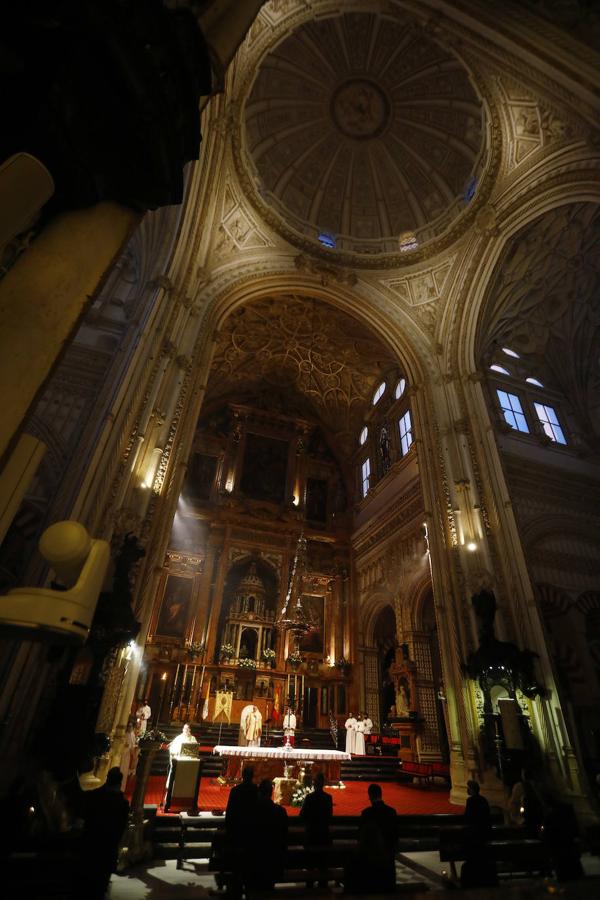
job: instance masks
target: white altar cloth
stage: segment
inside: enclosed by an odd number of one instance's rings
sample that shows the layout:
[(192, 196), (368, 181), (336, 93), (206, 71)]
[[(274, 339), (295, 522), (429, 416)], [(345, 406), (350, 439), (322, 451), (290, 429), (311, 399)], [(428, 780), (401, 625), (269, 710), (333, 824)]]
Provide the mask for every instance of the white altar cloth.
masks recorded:
[(339, 762), (351, 759), (351, 755), (343, 751), (324, 749), (301, 748), (287, 749), (283, 747), (261, 747), (239, 746), (218, 745), (213, 748), (213, 753), (225, 757), (243, 757), (255, 759), (277, 759), (286, 760), (290, 763), (305, 761), (335, 761)]

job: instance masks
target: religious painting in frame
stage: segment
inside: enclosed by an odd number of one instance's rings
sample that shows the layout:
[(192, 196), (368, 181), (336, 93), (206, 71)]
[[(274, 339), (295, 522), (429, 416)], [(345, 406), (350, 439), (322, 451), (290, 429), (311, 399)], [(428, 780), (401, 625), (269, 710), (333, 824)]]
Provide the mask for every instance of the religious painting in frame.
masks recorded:
[(184, 640), (189, 615), (193, 586), (193, 578), (176, 575), (168, 575), (166, 579), (155, 631), (155, 636)]
[(303, 595), (303, 605), (309, 619), (312, 622), (314, 627), (306, 634), (301, 637), (300, 642), (300, 651), (306, 653), (315, 653), (322, 657), (324, 654), (324, 603), (325, 599), (323, 596)]
[(241, 480), (241, 490), (248, 498), (276, 503), (282, 503), (285, 499), (289, 443), (282, 440), (252, 433), (248, 433), (246, 437), (243, 466)]
[(321, 687), (321, 700), (320, 709), (321, 715), (327, 715), (329, 712), (329, 691), (328, 687)]

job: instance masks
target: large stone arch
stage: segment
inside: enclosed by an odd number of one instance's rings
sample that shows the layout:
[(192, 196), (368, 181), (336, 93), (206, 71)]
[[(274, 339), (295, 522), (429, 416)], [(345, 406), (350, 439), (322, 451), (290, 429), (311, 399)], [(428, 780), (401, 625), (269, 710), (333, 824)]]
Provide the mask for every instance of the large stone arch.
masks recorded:
[[(600, 204), (600, 188), (596, 171), (592, 169), (591, 160), (586, 160), (590, 166), (590, 172), (573, 170), (570, 174), (552, 173), (524, 194), (512, 197), (512, 203), (503, 210), (490, 209), (490, 227), (484, 228), (473, 250), (474, 267), (469, 277), (468, 302), (463, 305), (463, 314), (452, 331), (452, 352), (447, 358), (450, 365), (456, 364), (458, 372), (468, 375), (478, 369), (478, 330), (481, 318), (490, 299), (490, 294), (496, 273), (512, 243), (523, 229), (534, 223), (544, 215), (566, 206), (578, 203), (589, 203)], [(461, 303), (458, 295), (448, 301), (443, 322), (447, 328), (456, 305)], [(459, 294), (467, 291), (466, 284), (460, 284)]]

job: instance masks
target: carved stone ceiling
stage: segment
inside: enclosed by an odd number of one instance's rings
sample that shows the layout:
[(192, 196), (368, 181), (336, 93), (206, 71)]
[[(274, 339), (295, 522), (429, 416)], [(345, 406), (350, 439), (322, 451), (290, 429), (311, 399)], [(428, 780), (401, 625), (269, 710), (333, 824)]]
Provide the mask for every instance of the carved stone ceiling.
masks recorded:
[(479, 346), (483, 359), (487, 360), (494, 347), (507, 346), (520, 354), (525, 364), (531, 364), (531, 376), (539, 378), (545, 386), (558, 389), (573, 406), (584, 431), (600, 440), (600, 227), (600, 207), (591, 203), (578, 203), (560, 207), (541, 217), (514, 237), (492, 282), (479, 332)]
[(360, 323), (331, 306), (301, 296), (282, 295), (267, 298), (239, 308), (229, 316), (219, 333), (207, 390), (207, 403), (214, 408), (220, 400), (247, 398), (258, 395), (288, 396), (293, 410), (317, 418), (325, 429), (335, 440), (338, 450), (343, 454), (354, 452), (360, 427), (371, 404), (373, 392), (385, 374), (397, 366), (392, 353)]
[(336, 236), (338, 248), (359, 253), (397, 252), (401, 235), (415, 234), (420, 244), (446, 230), (464, 208), (464, 192), (481, 159), (484, 128), (482, 104), (461, 61), (408, 20), (364, 12), (333, 16), (303, 23), (264, 57), (244, 107), (246, 152), (261, 196), (297, 231), (314, 238), (323, 230)]

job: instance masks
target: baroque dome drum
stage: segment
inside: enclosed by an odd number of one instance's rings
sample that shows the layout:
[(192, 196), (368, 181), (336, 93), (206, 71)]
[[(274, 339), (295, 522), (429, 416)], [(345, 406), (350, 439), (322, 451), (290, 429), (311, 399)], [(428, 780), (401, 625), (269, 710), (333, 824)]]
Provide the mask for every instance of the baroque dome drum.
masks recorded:
[(321, 242), (335, 249), (362, 255), (411, 251), (447, 231), (461, 214), (472, 197), (485, 162), (484, 140), (485, 120), (483, 104), (462, 61), (409, 20), (358, 12), (306, 22), (264, 55), (244, 107), (244, 141), (246, 158), (258, 197), (275, 212), (276, 217), (299, 236)]

